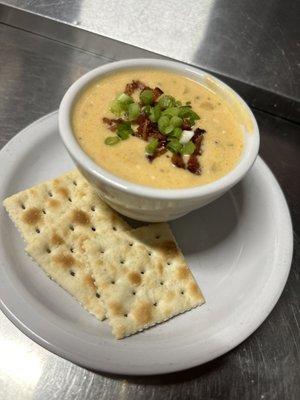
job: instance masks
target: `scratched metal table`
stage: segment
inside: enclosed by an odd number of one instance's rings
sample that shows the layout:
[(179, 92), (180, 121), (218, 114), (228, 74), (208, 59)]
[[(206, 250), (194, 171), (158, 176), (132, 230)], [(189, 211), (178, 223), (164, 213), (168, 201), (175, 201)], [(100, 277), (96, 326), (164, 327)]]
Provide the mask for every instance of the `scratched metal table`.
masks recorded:
[[(231, 352), (205, 365), (178, 373), (163, 376), (133, 377), (110, 376), (86, 370), (50, 353), (33, 342), (15, 328), (4, 315), (0, 313), (0, 400), (55, 399), (199, 399), (282, 399), (295, 400), (300, 398), (299, 353), (299, 242), (300, 224), (299, 201), (300, 194), (299, 185), (300, 149), (299, 126), (295, 123), (263, 111), (254, 110), (261, 132), (261, 154), (281, 184), (290, 207), (295, 231), (295, 246), (293, 264), (286, 288), (271, 315), (251, 337)], [(60, 100), (66, 89), (71, 83), (88, 70), (111, 61), (113, 57), (104, 57), (62, 41), (28, 32), (2, 23), (0, 27), (0, 116), (1, 120), (0, 148), (21, 129), (31, 122), (58, 107)]]

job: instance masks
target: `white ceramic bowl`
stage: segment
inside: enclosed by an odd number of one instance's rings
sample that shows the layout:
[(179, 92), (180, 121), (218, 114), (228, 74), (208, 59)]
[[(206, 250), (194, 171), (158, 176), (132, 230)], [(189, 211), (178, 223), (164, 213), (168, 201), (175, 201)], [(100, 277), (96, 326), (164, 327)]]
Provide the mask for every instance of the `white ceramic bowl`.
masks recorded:
[[(253, 164), (257, 156), (259, 147), (259, 133), (256, 121), (250, 109), (238, 94), (218, 79), (203, 71), (184, 64), (170, 61), (151, 59), (135, 59), (111, 63), (92, 70), (76, 81), (68, 90), (62, 100), (59, 110), (59, 130), (63, 141), (71, 157), (81, 172), (96, 189), (101, 197), (113, 208), (122, 214), (140, 221), (157, 222), (175, 219), (209, 203), (222, 195), (243, 178)], [(73, 133), (71, 123), (71, 117), (73, 105), (81, 91), (94, 80), (98, 79), (114, 72), (126, 69), (136, 69), (139, 68), (147, 68), (168, 70), (185, 76), (205, 85), (212, 89), (232, 107), (244, 131), (245, 141), (244, 150), (240, 161), (233, 170), (219, 180), (208, 184), (190, 188), (176, 189), (161, 189), (135, 184), (112, 174), (98, 165), (82, 150)]]

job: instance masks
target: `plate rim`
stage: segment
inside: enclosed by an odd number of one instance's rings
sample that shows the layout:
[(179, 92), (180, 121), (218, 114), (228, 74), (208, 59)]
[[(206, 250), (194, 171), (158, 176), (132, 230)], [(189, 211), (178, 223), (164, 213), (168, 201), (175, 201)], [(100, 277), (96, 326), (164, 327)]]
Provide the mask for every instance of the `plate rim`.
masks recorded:
[[(201, 365), (218, 357), (228, 352), (241, 343), (247, 338), (263, 323), (275, 306), (285, 286), (290, 270), (293, 252), (293, 244), (292, 223), (290, 214), (286, 200), (277, 180), (265, 162), (259, 156), (256, 162), (267, 171), (268, 177), (277, 193), (276, 199), (281, 211), (281, 219), (285, 224), (284, 234), (281, 238), (281, 246), (282, 252), (277, 259), (276, 263), (281, 266), (281, 274), (272, 277), (273, 289), (268, 295), (268, 301), (260, 310), (248, 325), (239, 330), (239, 333), (224, 344), (220, 345), (215, 353), (199, 361), (169, 364), (157, 364), (155, 371), (151, 365), (136, 372), (135, 365), (125, 367), (121, 365), (117, 367), (111, 366), (106, 367), (94, 365), (70, 352), (65, 350), (60, 346), (44, 339), (39, 333), (32, 330), (21, 318), (16, 316), (9, 306), (2, 301), (2, 297), (0, 292), (0, 308), (6, 317), (23, 333), (38, 344), (57, 355), (86, 368), (113, 374), (128, 375), (153, 375), (170, 373), (190, 368)], [(6, 153), (10, 147), (17, 145), (17, 141), (29, 134), (30, 130), (38, 124), (42, 123), (46, 120), (57, 119), (57, 111), (54, 111), (33, 122), (22, 130), (7, 142), (0, 152), (0, 166), (6, 156)], [(255, 304), (259, 303), (265, 292), (262, 292), (255, 302)], [(4, 192), (0, 184), (0, 194), (2, 199)], [(0, 260), (3, 256), (3, 250), (0, 246)], [(265, 286), (270, 285), (270, 276)], [(0, 181), (3, 179), (0, 174)]]

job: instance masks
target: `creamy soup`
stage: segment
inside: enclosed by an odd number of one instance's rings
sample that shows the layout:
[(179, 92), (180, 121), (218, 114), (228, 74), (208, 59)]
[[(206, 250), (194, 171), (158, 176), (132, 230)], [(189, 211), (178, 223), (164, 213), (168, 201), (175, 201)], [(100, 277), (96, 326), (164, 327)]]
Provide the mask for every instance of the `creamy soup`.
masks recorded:
[[(210, 89), (188, 78), (172, 73), (160, 70), (144, 70), (129, 70), (116, 73), (94, 82), (81, 93), (73, 108), (72, 123), (75, 135), (82, 149), (100, 166), (112, 173), (126, 180), (139, 184), (160, 188), (183, 188), (206, 184), (214, 181), (222, 177), (232, 170), (239, 161), (243, 150), (244, 140), (242, 129), (228, 105)], [(106, 144), (105, 139), (113, 134), (107, 125), (103, 123), (103, 118), (116, 118), (110, 111), (111, 102), (117, 97), (132, 80), (139, 80), (152, 88), (159, 87), (166, 95), (170, 95), (184, 104), (188, 102), (200, 118), (195, 123), (193, 129), (199, 127), (206, 131), (201, 145), (201, 153), (198, 157), (201, 168), (201, 174), (195, 174), (186, 169), (176, 167), (171, 163), (172, 153), (168, 151), (156, 158), (151, 163), (145, 155), (145, 141), (138, 137), (132, 135), (126, 140), (121, 140), (116, 144), (112, 146)], [(137, 98), (138, 93), (134, 93), (132, 97)], [(184, 156), (185, 161), (188, 156)]]

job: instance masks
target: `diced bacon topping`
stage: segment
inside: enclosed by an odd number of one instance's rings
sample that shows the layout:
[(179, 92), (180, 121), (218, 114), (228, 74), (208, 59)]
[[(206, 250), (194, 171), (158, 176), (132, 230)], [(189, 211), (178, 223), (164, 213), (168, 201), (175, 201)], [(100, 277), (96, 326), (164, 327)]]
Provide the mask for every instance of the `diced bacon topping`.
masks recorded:
[(197, 156), (194, 154), (192, 154), (189, 159), (187, 165), (187, 169), (191, 172), (197, 175), (199, 175), (201, 174), (201, 170), (199, 162)]
[(183, 158), (181, 154), (174, 153), (172, 156), (171, 160), (172, 162), (176, 167), (185, 169), (185, 164)]
[(155, 103), (158, 99), (163, 93), (163, 92), (159, 87), (155, 87), (153, 91), (153, 100)]
[(148, 87), (142, 82), (138, 80), (133, 80), (132, 82), (127, 84), (124, 91), (126, 94), (131, 96), (136, 90), (143, 90)]
[(115, 131), (117, 130), (118, 124), (119, 124), (125, 121), (121, 118), (116, 119), (112, 119), (104, 117), (103, 120), (103, 122), (109, 127), (107, 128), (114, 132)]

